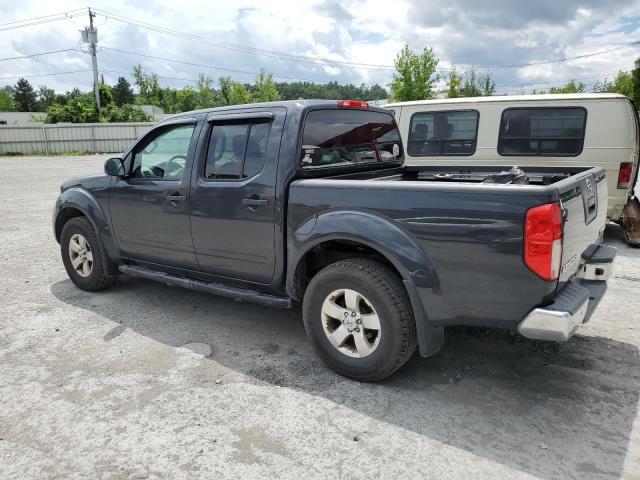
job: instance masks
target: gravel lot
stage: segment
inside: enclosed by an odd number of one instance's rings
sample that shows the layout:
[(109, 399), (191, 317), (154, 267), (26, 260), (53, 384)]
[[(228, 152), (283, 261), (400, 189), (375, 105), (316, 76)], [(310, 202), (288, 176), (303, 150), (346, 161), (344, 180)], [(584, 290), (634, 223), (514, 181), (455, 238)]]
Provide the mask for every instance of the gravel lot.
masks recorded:
[(503, 331), (459, 328), (448, 330), (445, 348), (433, 359), (414, 357), (402, 371), (381, 384), (360, 384), (339, 377), (320, 363), (306, 340), (298, 307), (288, 311), (274, 310), (136, 279), (122, 279), (115, 288), (95, 295), (75, 289), (65, 274), (51, 229), (50, 213), (62, 179), (101, 171), (105, 156), (0, 158), (0, 298), (0, 470), (3, 478), (442, 478), (640, 479), (640, 420), (638, 414), (640, 387), (640, 251), (624, 246), (618, 226), (608, 228), (606, 241), (620, 248), (612, 280), (598, 311), (570, 342), (561, 345), (530, 341)]

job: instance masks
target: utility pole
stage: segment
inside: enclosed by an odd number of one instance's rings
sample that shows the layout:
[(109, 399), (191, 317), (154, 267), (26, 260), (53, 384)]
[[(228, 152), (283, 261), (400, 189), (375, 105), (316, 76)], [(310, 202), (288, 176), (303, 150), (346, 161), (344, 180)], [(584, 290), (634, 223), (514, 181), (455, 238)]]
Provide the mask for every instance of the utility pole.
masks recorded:
[(94, 91), (97, 108), (100, 109), (99, 85), (98, 80), (98, 73), (96, 52), (97, 36), (97, 29), (94, 28), (93, 23), (93, 19), (95, 15), (90, 8), (88, 9), (89, 15), (89, 20), (90, 26), (81, 31), (82, 41), (89, 44), (89, 50), (92, 58), (93, 80)]

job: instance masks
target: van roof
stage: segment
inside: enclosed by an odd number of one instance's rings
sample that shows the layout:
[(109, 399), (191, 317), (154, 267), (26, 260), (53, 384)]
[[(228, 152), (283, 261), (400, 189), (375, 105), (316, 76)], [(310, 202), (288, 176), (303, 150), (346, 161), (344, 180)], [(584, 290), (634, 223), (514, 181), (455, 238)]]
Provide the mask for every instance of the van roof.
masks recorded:
[(628, 99), (624, 95), (613, 93), (577, 93), (575, 94), (548, 94), (526, 95), (496, 96), (472, 97), (464, 97), (440, 99), (410, 101), (385, 104), (382, 108), (417, 105), (430, 105), (464, 103), (519, 102), (527, 101), (570, 100), (578, 100), (582, 101), (586, 100), (603, 99)]

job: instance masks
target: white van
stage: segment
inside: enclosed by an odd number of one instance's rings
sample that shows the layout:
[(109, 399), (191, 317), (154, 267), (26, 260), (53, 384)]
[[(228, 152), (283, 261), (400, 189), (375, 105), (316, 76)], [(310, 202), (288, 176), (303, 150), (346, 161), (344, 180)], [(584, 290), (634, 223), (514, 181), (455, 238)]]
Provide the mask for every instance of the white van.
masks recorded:
[(633, 190), (637, 178), (640, 128), (636, 110), (630, 99), (620, 94), (576, 94), (478, 97), (414, 101), (388, 104), (383, 107), (394, 111), (405, 148), (405, 165), (490, 165), (521, 166), (532, 165), (603, 166), (607, 174), (609, 195), (607, 216), (609, 220), (623, 224), (628, 242), (640, 246), (640, 202), (635, 198)]

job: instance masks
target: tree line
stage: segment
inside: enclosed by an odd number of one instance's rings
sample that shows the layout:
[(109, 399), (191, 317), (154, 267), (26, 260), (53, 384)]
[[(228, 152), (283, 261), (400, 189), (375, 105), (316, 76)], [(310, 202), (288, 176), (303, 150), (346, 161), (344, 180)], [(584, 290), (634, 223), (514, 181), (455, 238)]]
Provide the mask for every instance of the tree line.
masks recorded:
[[(432, 49), (426, 47), (421, 51), (413, 51), (406, 44), (394, 59), (395, 70), (389, 92), (381, 85), (298, 82), (275, 82), (271, 73), (261, 70), (253, 83), (240, 83), (227, 76), (219, 77), (215, 85), (212, 77), (199, 74), (195, 85), (182, 88), (162, 86), (156, 73), (147, 73), (140, 64), (133, 68), (133, 85), (122, 75), (113, 86), (100, 82), (99, 89), (101, 109), (97, 108), (93, 92), (83, 92), (76, 88), (63, 94), (41, 85), (37, 90), (24, 78), (19, 79), (15, 85), (0, 88), (0, 111), (46, 112), (45, 123), (70, 122), (74, 123), (147, 121), (151, 120), (137, 105), (155, 105), (170, 114), (211, 107), (282, 100), (311, 99), (337, 99), (410, 101), (436, 98), (437, 93), (448, 98), (486, 96), (496, 94), (496, 84), (490, 71), (480, 73), (475, 69), (460, 71), (454, 67), (444, 77), (437, 72), (439, 61)], [(611, 80), (605, 78), (593, 86), (592, 91), (618, 93), (628, 96), (640, 104), (640, 56), (630, 72), (621, 71)], [(572, 80), (565, 85), (537, 91), (532, 93), (579, 93), (588, 90), (583, 82)]]
[(133, 85), (124, 77), (119, 77), (114, 85), (99, 83), (100, 109), (97, 108), (93, 92), (83, 92), (76, 88), (61, 95), (44, 86), (36, 90), (25, 78), (19, 79), (14, 86), (8, 86), (0, 89), (0, 111), (46, 112), (45, 123), (69, 122), (76, 123), (150, 121), (149, 117), (135, 105), (152, 105), (162, 108), (165, 113), (177, 113), (199, 109), (230, 105), (283, 100), (306, 99), (336, 99), (379, 100), (388, 98), (388, 92), (378, 84), (372, 86), (347, 84), (332, 82), (321, 84), (309, 82), (275, 82), (271, 73), (261, 70), (253, 83), (240, 83), (228, 77), (219, 77), (215, 87), (213, 78), (199, 73), (195, 86), (188, 86), (180, 89), (161, 85), (157, 73), (147, 73), (139, 64), (133, 71)]
[[(437, 73), (438, 59), (431, 48), (426, 47), (420, 52), (413, 51), (406, 44), (396, 57), (394, 63), (395, 71), (391, 85), (391, 100), (396, 101), (406, 101), (430, 99), (435, 98), (437, 92), (435, 87), (444, 81), (446, 98), (486, 96), (495, 94), (497, 88), (490, 71), (480, 74), (473, 68), (462, 74), (455, 67), (444, 77)], [(640, 57), (635, 60), (634, 67), (630, 72), (620, 71), (610, 80), (606, 78), (593, 85), (592, 92), (618, 93), (625, 95), (634, 100), (637, 106), (640, 106)], [(582, 93), (587, 91), (587, 87), (583, 82), (572, 80), (562, 86), (552, 87), (547, 90), (533, 90), (533, 94), (541, 94)]]

